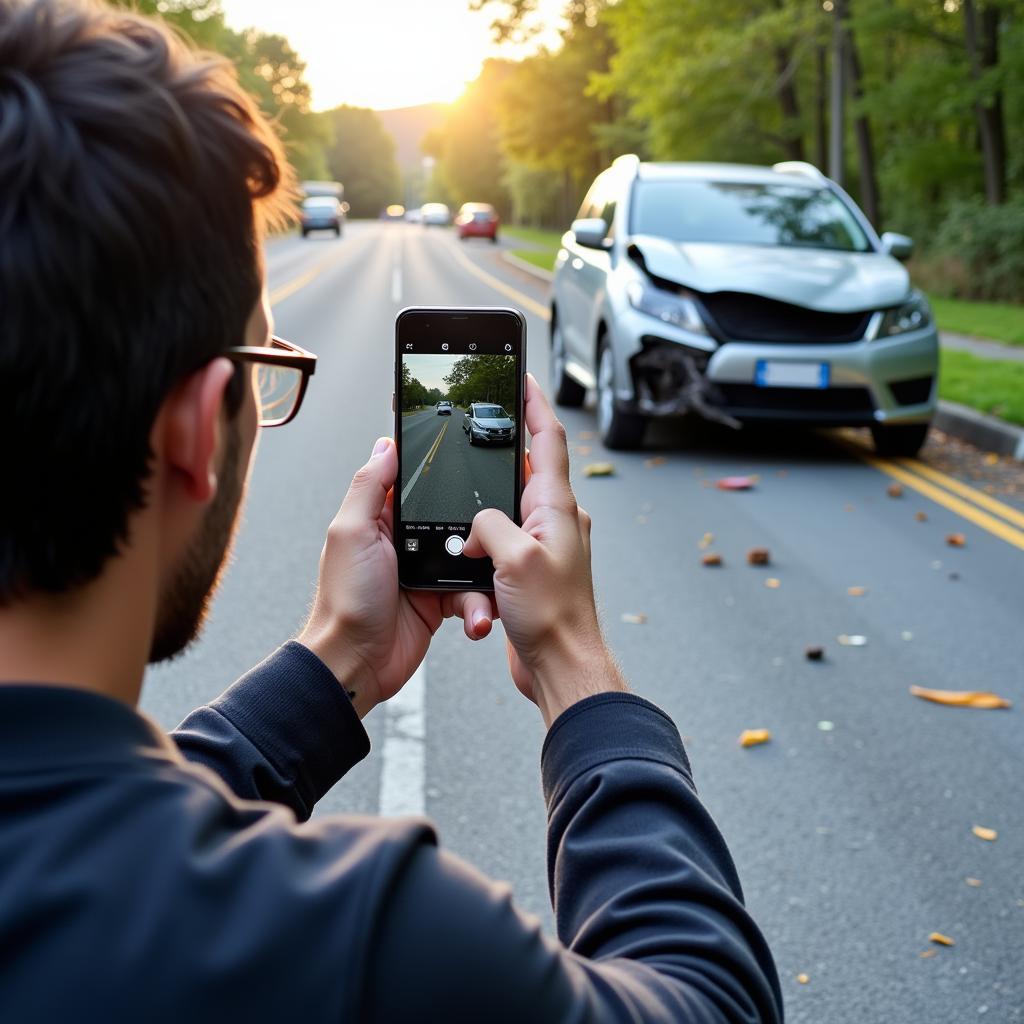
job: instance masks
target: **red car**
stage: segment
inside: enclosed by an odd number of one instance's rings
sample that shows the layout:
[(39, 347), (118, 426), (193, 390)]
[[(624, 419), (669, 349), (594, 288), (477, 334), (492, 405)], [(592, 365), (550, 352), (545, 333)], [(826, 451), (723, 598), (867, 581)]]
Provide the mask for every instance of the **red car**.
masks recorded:
[(489, 204), (479, 203), (464, 203), (454, 221), (460, 241), (472, 237), (490, 238), (492, 242), (496, 243), (498, 239), (499, 218), (493, 206)]

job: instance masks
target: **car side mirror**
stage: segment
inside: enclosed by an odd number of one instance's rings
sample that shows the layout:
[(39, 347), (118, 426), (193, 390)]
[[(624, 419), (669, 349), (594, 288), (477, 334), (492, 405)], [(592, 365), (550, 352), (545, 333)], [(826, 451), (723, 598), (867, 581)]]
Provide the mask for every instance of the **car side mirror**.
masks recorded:
[(607, 237), (607, 227), (604, 220), (600, 218), (586, 218), (574, 221), (570, 229), (579, 245), (592, 249), (606, 250), (610, 248), (610, 241)]
[(913, 240), (908, 236), (892, 232), (885, 232), (881, 237), (883, 251), (898, 260), (907, 260), (912, 256), (914, 247)]

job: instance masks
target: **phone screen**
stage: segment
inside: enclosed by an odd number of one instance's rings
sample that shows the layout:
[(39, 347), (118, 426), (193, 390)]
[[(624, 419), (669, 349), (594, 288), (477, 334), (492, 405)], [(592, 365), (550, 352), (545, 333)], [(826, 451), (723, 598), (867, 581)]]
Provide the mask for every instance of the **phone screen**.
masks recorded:
[(423, 308), (402, 310), (396, 323), (396, 430), (400, 467), (394, 499), (395, 530), (400, 582), (406, 587), (437, 590), (493, 589), (493, 567), (488, 559), (467, 558), (461, 553), (477, 511), (496, 507), (518, 523), (523, 443), (523, 369), (525, 354), (525, 320), (513, 309), (477, 308)]

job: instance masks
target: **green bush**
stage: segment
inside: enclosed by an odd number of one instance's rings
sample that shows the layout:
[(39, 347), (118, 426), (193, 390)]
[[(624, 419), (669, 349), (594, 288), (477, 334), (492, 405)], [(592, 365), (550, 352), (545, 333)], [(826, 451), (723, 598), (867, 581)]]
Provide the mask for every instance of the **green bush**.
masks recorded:
[(924, 253), (913, 265), (914, 276), (926, 289), (948, 297), (985, 300), (1024, 301), (1024, 200), (1016, 199), (999, 206), (989, 206), (979, 199), (956, 202), (951, 206)]

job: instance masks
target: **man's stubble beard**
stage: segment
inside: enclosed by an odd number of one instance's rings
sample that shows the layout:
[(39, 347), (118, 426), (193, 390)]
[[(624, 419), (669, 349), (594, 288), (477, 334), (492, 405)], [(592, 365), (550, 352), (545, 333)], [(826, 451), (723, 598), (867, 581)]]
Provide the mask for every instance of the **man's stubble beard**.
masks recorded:
[(224, 569), (228, 563), (245, 482), (240, 463), (241, 438), (237, 422), (228, 425), (223, 463), (219, 473), (217, 491), (195, 538), (159, 599), (156, 626), (148, 660), (153, 663), (172, 659), (184, 651), (200, 634)]

